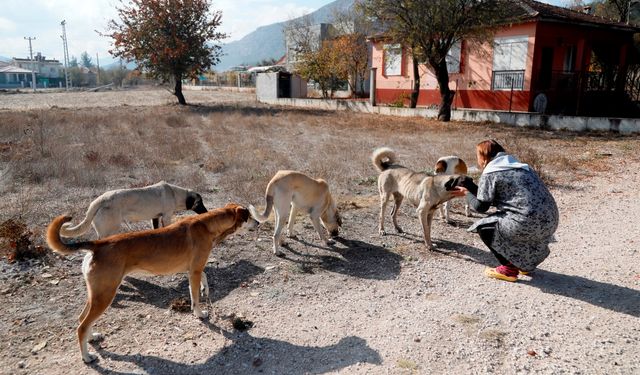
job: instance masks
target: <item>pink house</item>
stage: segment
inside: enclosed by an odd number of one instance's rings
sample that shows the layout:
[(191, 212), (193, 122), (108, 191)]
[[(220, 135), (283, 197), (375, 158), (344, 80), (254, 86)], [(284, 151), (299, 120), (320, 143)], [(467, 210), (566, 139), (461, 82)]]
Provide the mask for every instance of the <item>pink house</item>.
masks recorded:
[[(517, 21), (499, 29), (494, 36), (493, 42), (481, 46), (463, 41), (452, 48), (447, 59), (450, 76), (449, 87), (456, 92), (452, 108), (465, 108), (540, 112), (556, 114), (609, 115), (631, 110), (630, 99), (625, 93), (625, 79), (629, 62), (636, 54), (633, 44), (633, 34), (640, 32), (639, 28), (583, 13), (530, 0), (514, 1), (518, 10)], [(383, 104), (407, 104), (413, 81), (411, 58), (403, 47), (383, 37), (372, 37), (372, 67), (376, 68), (376, 102)], [(440, 97), (435, 76), (424, 66), (420, 66), (421, 86), (418, 106), (439, 105)]]

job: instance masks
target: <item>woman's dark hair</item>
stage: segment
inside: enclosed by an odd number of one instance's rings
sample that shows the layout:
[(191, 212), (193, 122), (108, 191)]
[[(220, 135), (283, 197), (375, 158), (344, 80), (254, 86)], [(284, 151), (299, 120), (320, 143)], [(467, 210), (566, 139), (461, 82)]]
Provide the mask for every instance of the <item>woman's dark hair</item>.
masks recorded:
[(478, 155), (486, 162), (492, 160), (497, 154), (501, 152), (505, 152), (504, 148), (495, 140), (485, 140), (476, 145)]

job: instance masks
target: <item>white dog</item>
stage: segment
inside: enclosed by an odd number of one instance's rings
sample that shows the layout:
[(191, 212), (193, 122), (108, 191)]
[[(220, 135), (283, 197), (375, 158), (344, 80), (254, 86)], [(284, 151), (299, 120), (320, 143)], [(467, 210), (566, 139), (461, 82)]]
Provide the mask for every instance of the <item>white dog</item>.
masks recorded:
[(91, 203), (82, 222), (73, 227), (71, 223), (65, 223), (62, 227), (60, 232), (63, 237), (76, 237), (88, 232), (91, 223), (97, 233), (98, 239), (117, 233), (123, 221), (132, 221), (153, 220), (153, 227), (158, 229), (159, 223), (165, 226), (171, 224), (175, 211), (182, 210), (192, 210), (198, 214), (208, 212), (202, 202), (202, 198), (199, 193), (162, 181), (143, 188), (122, 189), (105, 192)]
[[(460, 158), (456, 156), (447, 156), (439, 158), (434, 169), (436, 175), (451, 175), (455, 174), (462, 175), (466, 175), (468, 171), (466, 163)], [(439, 207), (441, 217), (448, 223), (450, 222), (449, 215), (449, 203), (448, 201)], [(470, 216), (469, 206), (465, 201), (465, 215)]]
[(323, 242), (331, 245), (334, 241), (328, 238), (324, 229), (321, 225), (320, 221), (333, 237), (338, 235), (338, 228), (342, 223), (336, 205), (331, 196), (328, 185), (323, 179), (314, 179), (300, 172), (285, 170), (277, 172), (268, 184), (265, 195), (267, 205), (263, 214), (258, 214), (254, 206), (249, 206), (250, 213), (257, 221), (262, 222), (267, 220), (272, 207), (275, 209), (275, 219), (276, 225), (273, 237), (273, 251), (275, 255), (282, 255), (278, 247), (282, 244), (281, 233), (288, 213), (289, 219), (287, 228), (288, 236), (292, 238), (294, 221), (298, 210), (303, 210), (309, 213), (313, 225)]

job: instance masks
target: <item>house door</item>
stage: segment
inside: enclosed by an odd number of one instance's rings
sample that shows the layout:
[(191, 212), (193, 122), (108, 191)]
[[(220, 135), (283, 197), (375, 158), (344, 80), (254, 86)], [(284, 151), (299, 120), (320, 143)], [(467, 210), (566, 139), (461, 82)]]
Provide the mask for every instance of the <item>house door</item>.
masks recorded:
[(539, 89), (548, 89), (551, 83), (552, 77), (553, 55), (554, 51), (553, 47), (542, 47), (541, 63), (539, 77)]

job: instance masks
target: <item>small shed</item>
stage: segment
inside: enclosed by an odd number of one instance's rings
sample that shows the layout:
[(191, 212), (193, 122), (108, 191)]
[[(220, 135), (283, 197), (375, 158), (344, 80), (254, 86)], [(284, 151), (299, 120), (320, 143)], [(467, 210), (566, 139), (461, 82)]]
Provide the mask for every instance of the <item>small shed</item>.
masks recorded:
[(307, 82), (297, 75), (287, 72), (271, 72), (267, 73), (258, 73), (256, 83), (256, 94), (258, 100), (264, 100), (282, 98), (303, 98), (307, 97)]

